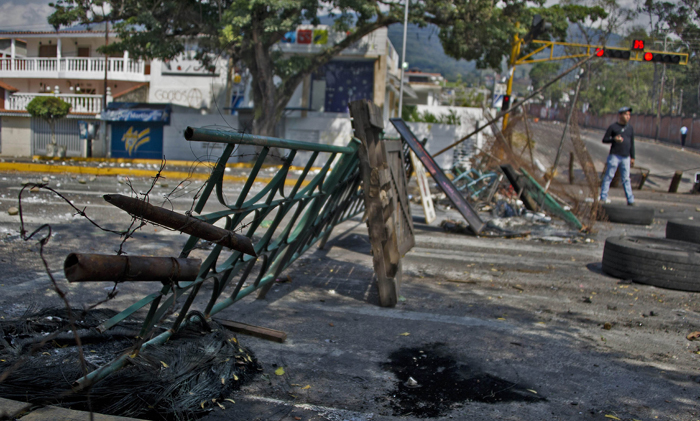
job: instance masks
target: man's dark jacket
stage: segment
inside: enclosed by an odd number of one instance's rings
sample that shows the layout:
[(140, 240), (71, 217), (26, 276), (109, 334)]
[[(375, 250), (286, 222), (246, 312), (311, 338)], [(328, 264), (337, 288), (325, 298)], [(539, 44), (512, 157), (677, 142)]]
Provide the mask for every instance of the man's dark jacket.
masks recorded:
[[(603, 143), (611, 143), (610, 154), (613, 154), (625, 157), (630, 157), (635, 160), (634, 136), (634, 132), (632, 127), (629, 123), (625, 125), (621, 125), (619, 122), (615, 122), (608, 128), (603, 139)], [(623, 142), (617, 142), (613, 139), (618, 135), (622, 135)]]

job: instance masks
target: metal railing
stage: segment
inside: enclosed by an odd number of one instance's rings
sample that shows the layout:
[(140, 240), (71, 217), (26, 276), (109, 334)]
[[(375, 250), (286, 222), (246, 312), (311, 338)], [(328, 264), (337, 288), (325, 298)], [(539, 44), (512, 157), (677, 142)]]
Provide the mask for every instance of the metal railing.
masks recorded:
[[(255, 256), (237, 251), (222, 256), (223, 246), (217, 243), (202, 264), (195, 281), (163, 286), (161, 290), (143, 298), (98, 327), (102, 333), (143, 308), (149, 307), (140, 335), (144, 337), (157, 324), (161, 324), (178, 300), (184, 299), (170, 328), (142, 345), (141, 349), (166, 342), (185, 322), (194, 300), (205, 283), (214, 284), (202, 315), (207, 318), (219, 312), (257, 290), (263, 296), (273, 284), (274, 280), (300, 256), (317, 242), (323, 247), (334, 226), (362, 212), (365, 208), (362, 191), (358, 153), (361, 141), (354, 139), (345, 147), (310, 143), (214, 130), (186, 128), (185, 135), (186, 140), (222, 143), (226, 146), (203, 189), (193, 212), (201, 220), (212, 224), (224, 220), (226, 230), (239, 231), (254, 241)], [(229, 203), (224, 196), (223, 186), (226, 164), (237, 145), (252, 145), (260, 149), (257, 159), (246, 182), (234, 203)], [(257, 192), (253, 193), (252, 187), (271, 152), (286, 151), (283, 163), (274, 178)], [(99, 380), (122, 367), (128, 359), (128, 355), (123, 355), (110, 364), (90, 373), (76, 382), (76, 386), (82, 387)], [(290, 176), (290, 168), (298, 151), (310, 152), (311, 156), (298, 176)], [(178, 257), (186, 258), (202, 240), (195, 236), (190, 236)], [(212, 193), (225, 210), (203, 213)], [(321, 153), (331, 154), (320, 170), (311, 171)]]
[[(61, 94), (56, 94), (48, 93), (44, 94), (38, 93), (14, 93), (7, 98), (5, 109), (9, 110), (20, 111), (26, 110), (27, 105), (36, 97), (47, 96), (55, 96), (71, 104), (71, 113), (100, 113), (102, 110), (102, 95)], [(112, 100), (108, 96), (108, 102)]]

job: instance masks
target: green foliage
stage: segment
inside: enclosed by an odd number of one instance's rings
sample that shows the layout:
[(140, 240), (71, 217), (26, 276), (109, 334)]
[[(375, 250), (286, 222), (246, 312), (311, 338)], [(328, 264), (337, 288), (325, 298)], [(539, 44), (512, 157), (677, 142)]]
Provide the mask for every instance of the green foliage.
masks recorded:
[(29, 102), (26, 108), (28, 112), (31, 116), (41, 118), (47, 121), (51, 122), (64, 117), (70, 112), (71, 106), (70, 104), (54, 96), (37, 96)]
[[(253, 75), (252, 92), (256, 110), (253, 131), (260, 134), (271, 132), (296, 88), (306, 76), (320, 68), (343, 50), (373, 31), (403, 21), (404, 3), (379, 0), (330, 0), (323, 2), (315, 0), (224, 0), (210, 1), (188, 0), (58, 0), (53, 6), (55, 10), (48, 21), (56, 27), (79, 23), (112, 22), (120, 38), (101, 51), (107, 53), (129, 50), (131, 57), (170, 59), (183, 52), (187, 39), (196, 37), (199, 51), (197, 57), (207, 66), (219, 55), (241, 62)], [(499, 2), (488, 0), (424, 0), (411, 4), (409, 22), (421, 27), (435, 25), (446, 54), (457, 59), (475, 60), (478, 67), (500, 69), (503, 58), (509, 54), (514, 33), (525, 34), (534, 14), (539, 13), (553, 24), (552, 37), (564, 38), (569, 22), (605, 17), (601, 8), (569, 5), (543, 8), (544, 0), (506, 0)], [(320, 52), (303, 58), (280, 54), (276, 46), (287, 33), (303, 23), (319, 24), (321, 15), (327, 13), (333, 18), (333, 30), (338, 34), (347, 34), (332, 41)], [(517, 29), (516, 22), (525, 24)]]
[(458, 113), (454, 110), (449, 110), (448, 113), (438, 116), (426, 110), (422, 113), (417, 110), (417, 106), (413, 105), (403, 105), (402, 114), (402, 119), (411, 122), (420, 122), (425, 123), (438, 124), (461, 125), (461, 119)]
[(529, 72), (529, 76), (531, 80), (531, 83), (534, 89), (538, 89), (542, 86), (547, 82), (552, 79), (558, 74), (561, 67), (561, 63), (552, 61), (554, 62), (544, 62), (536, 63)]

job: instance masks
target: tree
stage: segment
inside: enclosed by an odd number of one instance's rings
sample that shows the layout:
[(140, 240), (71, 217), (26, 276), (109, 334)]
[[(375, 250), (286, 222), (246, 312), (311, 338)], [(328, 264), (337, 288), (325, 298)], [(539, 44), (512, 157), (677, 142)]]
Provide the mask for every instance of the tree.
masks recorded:
[[(26, 108), (28, 112), (31, 116), (40, 118), (48, 122), (51, 132), (51, 144), (55, 147), (56, 143), (55, 128), (55, 122), (60, 119), (65, 117), (70, 112), (71, 106), (70, 104), (57, 97), (51, 96), (37, 96), (29, 102)], [(53, 155), (53, 153), (48, 153), (49, 157)]]
[[(382, 0), (249, 0), (58, 0), (48, 22), (57, 27), (76, 23), (113, 22), (120, 39), (106, 49), (117, 51), (128, 50), (133, 57), (166, 59), (175, 57), (183, 51), (186, 37), (198, 37), (200, 52), (197, 57), (206, 63), (221, 54), (232, 62), (240, 62), (251, 71), (254, 106), (253, 133), (271, 136), (293, 93), (303, 80), (350, 46), (375, 30), (403, 21), (404, 4)], [(553, 23), (552, 35), (560, 39), (565, 38), (569, 23), (585, 19), (596, 20), (606, 15), (600, 7), (566, 6), (541, 7), (546, 0), (506, 0), (499, 2), (488, 0), (419, 0), (411, 4), (409, 22), (423, 26), (432, 24), (440, 28), (439, 36), (447, 54), (458, 59), (475, 60), (480, 68), (500, 68), (503, 57), (509, 53), (511, 40), (516, 32), (526, 33), (526, 25), (516, 29), (516, 22), (530, 22), (534, 14), (540, 13)], [(317, 54), (286, 56), (276, 47), (287, 33), (303, 23), (318, 24), (323, 15), (332, 17), (334, 33), (342, 35)]]

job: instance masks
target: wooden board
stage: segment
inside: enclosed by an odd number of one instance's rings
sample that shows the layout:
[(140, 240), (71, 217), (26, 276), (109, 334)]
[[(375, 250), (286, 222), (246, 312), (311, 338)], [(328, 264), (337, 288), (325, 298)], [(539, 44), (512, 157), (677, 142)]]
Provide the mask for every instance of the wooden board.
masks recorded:
[(285, 341), (288, 335), (284, 332), (268, 328), (227, 320), (216, 319), (214, 320), (230, 331), (256, 337), (263, 339), (281, 343)]
[(404, 142), (408, 143), (411, 149), (417, 156), (431, 175), (442, 189), (448, 198), (465, 219), (474, 233), (479, 234), (483, 229), (485, 225), (476, 212), (447, 177), (431, 156), (418, 141), (410, 129), (402, 119), (393, 117), (390, 121), (401, 136)]
[(407, 179), (405, 173), (403, 149), (403, 142), (396, 140), (384, 140), (387, 157), (387, 162), (390, 172), (391, 182), (389, 187), (393, 192), (393, 196), (399, 200), (395, 200), (394, 213), (394, 221), (396, 226), (398, 247), (399, 253), (402, 257), (415, 245), (415, 240), (413, 223), (408, 196), (408, 190)]
[(372, 252), (372, 257), (379, 293), (380, 306), (393, 307), (398, 302), (402, 273), (401, 257), (414, 245), (413, 226), (406, 191), (407, 184), (405, 166), (406, 158), (402, 150), (402, 141), (382, 139), (382, 126), (379, 119), (381, 112), (379, 108), (369, 100), (357, 100), (349, 104), (355, 138), (360, 140), (361, 146), (358, 150), (359, 164), (365, 202), (365, 215)]
[(424, 212), (426, 224), (429, 224), (436, 219), (436, 214), (429, 187), (429, 184), (424, 167), (412, 149), (409, 153), (413, 168), (416, 176), (416, 180), (420, 191), (422, 205)]

